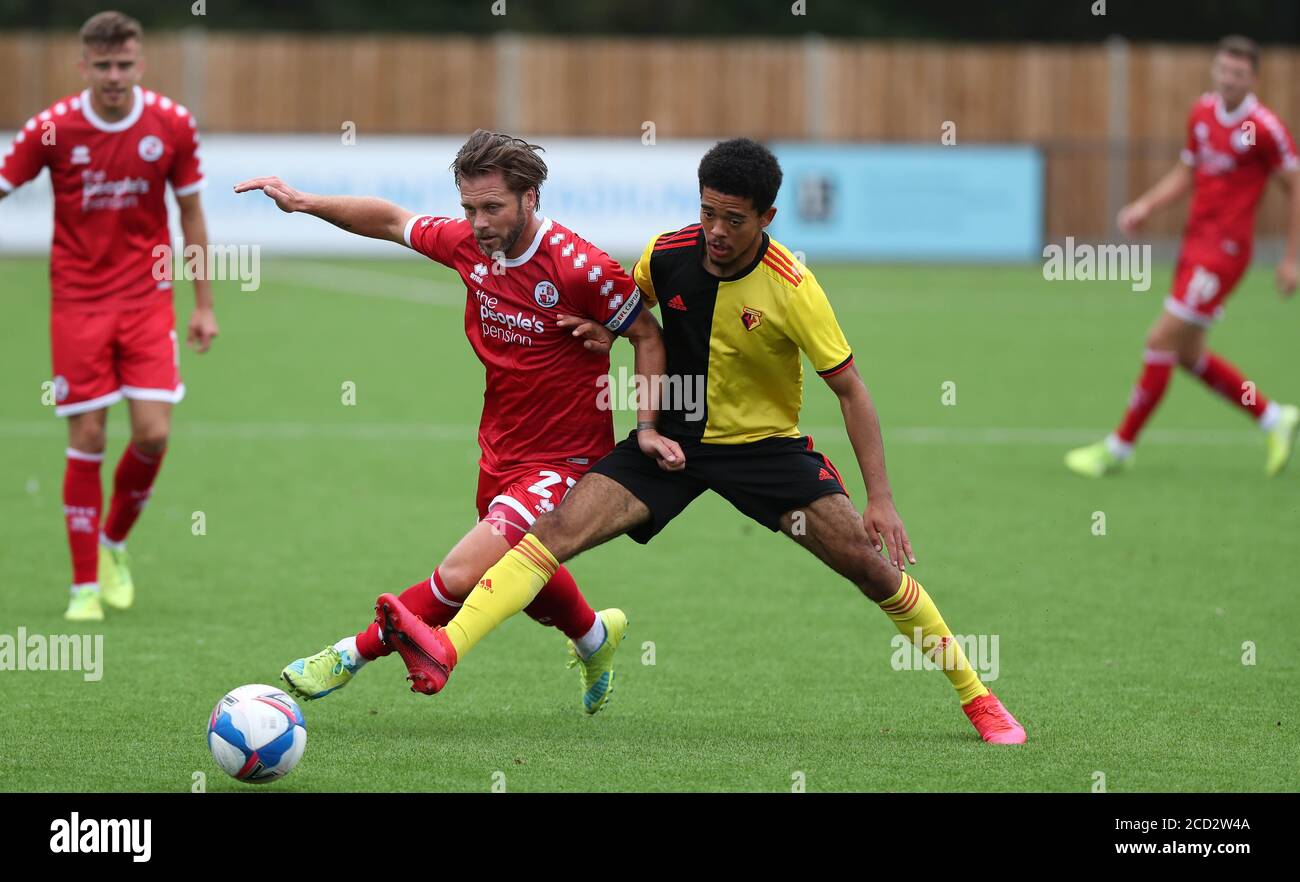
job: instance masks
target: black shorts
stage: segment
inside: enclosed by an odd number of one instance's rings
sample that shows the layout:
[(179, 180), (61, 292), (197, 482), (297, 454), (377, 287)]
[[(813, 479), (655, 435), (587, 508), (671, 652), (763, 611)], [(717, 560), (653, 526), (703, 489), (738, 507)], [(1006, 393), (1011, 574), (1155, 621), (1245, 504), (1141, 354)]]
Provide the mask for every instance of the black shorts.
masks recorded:
[(640, 451), (634, 431), (589, 470), (617, 481), (650, 509), (651, 520), (627, 532), (632, 539), (644, 545), (705, 490), (713, 490), (744, 514), (773, 531), (779, 530), (781, 516), (828, 494), (847, 494), (838, 472), (826, 456), (814, 450), (811, 437), (769, 438), (742, 444), (715, 444), (678, 440), (686, 457), (686, 469), (674, 472), (662, 470), (655, 460)]

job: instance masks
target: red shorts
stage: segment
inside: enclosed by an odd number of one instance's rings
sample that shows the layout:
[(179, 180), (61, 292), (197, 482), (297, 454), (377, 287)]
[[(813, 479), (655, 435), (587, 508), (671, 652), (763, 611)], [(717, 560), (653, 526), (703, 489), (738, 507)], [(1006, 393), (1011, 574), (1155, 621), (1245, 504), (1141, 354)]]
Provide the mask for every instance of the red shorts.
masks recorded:
[(1175, 269), (1172, 292), (1165, 302), (1166, 311), (1187, 322), (1207, 327), (1222, 316), (1225, 302), (1249, 266), (1250, 260), (1249, 250), (1243, 249), (1237, 253), (1231, 253), (1218, 246), (1184, 246)]
[(497, 472), (481, 464), (476, 499), (476, 507), (480, 519), (488, 518), (490, 510), (512, 545), (531, 527), (538, 515), (554, 509), (588, 469), (586, 465), (578, 467), (571, 463), (556, 464), (536, 464), (509, 467)]
[(56, 415), (67, 416), (105, 408), (123, 398), (178, 403), (185, 392), (179, 371), (179, 349), (172, 302), (169, 297), (146, 307), (116, 310), (85, 311), (52, 305), (50, 325)]

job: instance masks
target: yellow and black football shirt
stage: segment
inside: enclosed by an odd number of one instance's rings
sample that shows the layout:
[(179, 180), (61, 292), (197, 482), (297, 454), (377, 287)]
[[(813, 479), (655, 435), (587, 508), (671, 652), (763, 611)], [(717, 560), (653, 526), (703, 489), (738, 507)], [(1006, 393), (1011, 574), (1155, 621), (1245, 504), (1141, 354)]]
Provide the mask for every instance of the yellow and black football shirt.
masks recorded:
[(805, 352), (818, 375), (829, 377), (851, 365), (853, 355), (826, 296), (810, 271), (796, 260), (790, 252), (763, 232), (761, 245), (752, 263), (731, 277), (718, 278), (703, 267), (704, 239), (701, 224), (653, 237), (633, 269), (633, 277), (649, 305), (659, 304), (667, 353), (668, 385), (660, 407), (659, 430), (669, 436), (717, 444), (741, 444), (772, 437), (798, 437), (803, 375), (799, 351)]

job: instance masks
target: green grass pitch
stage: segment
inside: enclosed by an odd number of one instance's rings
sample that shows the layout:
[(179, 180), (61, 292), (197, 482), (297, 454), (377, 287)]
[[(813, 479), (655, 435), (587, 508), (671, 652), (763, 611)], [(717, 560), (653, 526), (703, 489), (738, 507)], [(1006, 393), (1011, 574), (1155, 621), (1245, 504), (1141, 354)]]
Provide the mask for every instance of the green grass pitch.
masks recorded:
[[(791, 542), (744, 520), (719, 499), (705, 496), (648, 548), (620, 538), (571, 564), (594, 606), (622, 606), (632, 620), (613, 704), (596, 718), (585, 718), (560, 635), (519, 616), (486, 641), (436, 699), (409, 693), (396, 657), (370, 665), (348, 689), (305, 707), (310, 741), (300, 767), (269, 790), (489, 790), (502, 772), (507, 791), (789, 790), (801, 772), (808, 791), (1007, 790), (1089, 791), (1099, 771), (1109, 791), (1294, 790), (1300, 785), (1300, 723), (1295, 714), (1299, 473), (1263, 478), (1263, 440), (1243, 417), (1179, 374), (1129, 476), (1095, 483), (1072, 476), (1061, 466), (1064, 449), (1099, 437), (1116, 422), (1136, 374), (1142, 338), (1169, 281), (1166, 267), (1145, 295), (1121, 283), (1045, 283), (1036, 267), (825, 267), (819, 270), (882, 415), (890, 477), (920, 562), (914, 570), (957, 633), (998, 636), (1000, 677), (991, 685), (1028, 728), (1030, 743), (1011, 750), (981, 745), (940, 673), (891, 669), (893, 627), (870, 603)], [(292, 261), (267, 257), (260, 291), (217, 285), (221, 336), (208, 356), (183, 355), (188, 398), (176, 411), (172, 446), (152, 502), (132, 537), (138, 605), (93, 627), (62, 621), (69, 573), (59, 505), (65, 429), (39, 399), (48, 368), (46, 263), (37, 259), (0, 260), (0, 450), (0, 633), (103, 633), (104, 678), (86, 683), (78, 672), (0, 672), (0, 791), (188, 791), (198, 770), (211, 790), (250, 790), (218, 772), (204, 742), (208, 710), (227, 689), (249, 682), (275, 683), (281, 666), (365, 625), (375, 596), (422, 579), (472, 523), (482, 371), (462, 336), (463, 291), (446, 270), (416, 261)], [(1300, 400), (1295, 344), (1300, 304), (1279, 305), (1263, 264), (1248, 277), (1211, 342), (1271, 395)], [(865, 498), (832, 394), (810, 373), (802, 425), (843, 470), (860, 507)], [(112, 413), (105, 483), (127, 436), (121, 404)], [(356, 383), (356, 406), (341, 403), (346, 381)], [(956, 383), (956, 405), (942, 403), (943, 383)], [(206, 535), (192, 535), (193, 513), (206, 517)], [(1105, 513), (1106, 535), (1093, 535), (1094, 512)], [(177, 286), (183, 323), (191, 292)]]

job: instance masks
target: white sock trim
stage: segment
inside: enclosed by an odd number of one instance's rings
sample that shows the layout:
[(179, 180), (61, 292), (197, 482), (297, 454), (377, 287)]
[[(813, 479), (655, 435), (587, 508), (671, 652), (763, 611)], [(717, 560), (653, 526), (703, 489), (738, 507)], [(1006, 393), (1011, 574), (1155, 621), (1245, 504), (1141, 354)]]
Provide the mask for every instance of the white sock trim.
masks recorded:
[(105, 533), (101, 530), (99, 540), (101, 545), (111, 550), (120, 551), (126, 549), (126, 540), (115, 542), (107, 537)]
[(96, 582), (84, 583), (74, 583), (70, 589), (70, 593), (74, 593), (78, 590), (88, 588), (98, 593), (100, 591), (100, 587), (97, 581)]
[(596, 615), (592, 627), (580, 638), (574, 642), (575, 647), (582, 658), (587, 659), (602, 646), (606, 638), (606, 630), (603, 622), (599, 615)]
[(451, 599), (442, 594), (438, 589), (436, 581), (431, 576), (428, 581), (432, 592), (437, 600), (450, 607), (455, 608), (459, 608), (463, 606), (463, 602), (459, 602)]
[(1280, 405), (1275, 401), (1270, 401), (1266, 407), (1265, 412), (1258, 417), (1257, 422), (1260, 428), (1266, 431), (1270, 431), (1275, 428), (1281, 418), (1282, 410)]
[(339, 652), (345, 666), (354, 673), (370, 660), (359, 654), (356, 642), (356, 636), (354, 635), (342, 639), (335, 643), (333, 648)]
[(1113, 433), (1106, 437), (1105, 442), (1110, 453), (1120, 459), (1125, 459), (1133, 453), (1133, 444), (1122, 441)]
[(102, 463), (104, 456), (102, 453), (97, 454), (80, 451), (69, 447), (65, 451), (66, 457), (70, 459), (89, 462)]

